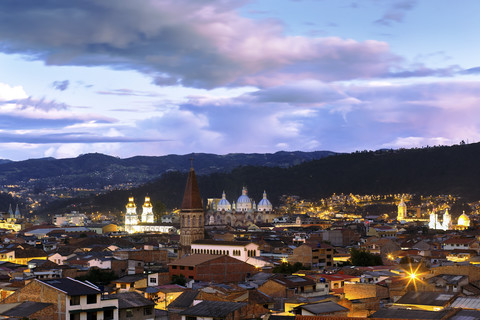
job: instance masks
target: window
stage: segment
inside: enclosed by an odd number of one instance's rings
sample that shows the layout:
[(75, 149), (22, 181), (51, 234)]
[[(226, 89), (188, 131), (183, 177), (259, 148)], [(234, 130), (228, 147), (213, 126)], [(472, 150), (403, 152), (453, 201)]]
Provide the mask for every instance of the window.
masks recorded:
[(172, 266), (172, 269), (177, 269), (177, 266), (173, 265), (175, 266)]
[(144, 311), (144, 315), (152, 315), (153, 311), (152, 312), (152, 307), (145, 307), (143, 311)]
[(126, 289), (126, 285), (127, 284), (123, 283), (120, 285), (121, 289)]
[(184, 266), (180, 266), (180, 270), (184, 270), (186, 268)]
[(95, 294), (89, 294), (91, 295), (87, 295), (87, 304), (93, 304), (97, 303), (97, 295)]
[(71, 296), (70, 301), (70, 305), (79, 305), (80, 303), (80, 296)]
[(193, 266), (189, 266), (188, 269), (189, 270), (194, 270), (194, 267)]
[(195, 320), (198, 319), (194, 316), (186, 316), (186, 320)]
[(155, 278), (150, 278), (150, 283), (157, 283), (157, 279)]
[(80, 314), (78, 313), (76, 314), (70, 314), (70, 318), (68, 319), (73, 320), (80, 320)]
[(87, 312), (87, 320), (97, 320), (97, 312), (95, 311), (91, 311), (93, 312)]
[(133, 317), (133, 310), (131, 309), (126, 309), (126, 317), (128, 318)]
[(104, 320), (112, 320), (114, 319), (113, 310), (105, 310), (104, 313)]

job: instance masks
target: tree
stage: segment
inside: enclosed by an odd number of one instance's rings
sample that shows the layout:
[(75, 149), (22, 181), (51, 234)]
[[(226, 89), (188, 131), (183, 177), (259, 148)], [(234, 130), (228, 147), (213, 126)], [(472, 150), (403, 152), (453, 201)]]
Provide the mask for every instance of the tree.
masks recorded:
[(172, 279), (171, 283), (173, 284), (177, 284), (183, 286), (185, 286), (187, 281), (186, 277), (182, 274), (178, 275), (172, 275)]
[(291, 274), (303, 269), (307, 269), (303, 266), (303, 264), (299, 262), (295, 262), (293, 265), (287, 262), (284, 262), (279, 265), (274, 267), (272, 271), (274, 273), (278, 273)]
[(357, 266), (366, 266), (383, 265), (383, 262), (381, 256), (377, 254), (373, 254), (363, 249), (359, 250), (361, 249), (352, 248), (350, 252), (351, 254), (350, 261), (352, 265)]
[(167, 213), (167, 209), (165, 204), (164, 203), (160, 201), (156, 201), (154, 206), (153, 207), (153, 211), (154, 217), (157, 222), (161, 221), (161, 217)]
[(108, 271), (97, 268), (91, 268), (86, 275), (75, 278), (78, 280), (83, 281), (87, 280), (97, 285), (107, 285), (112, 281), (118, 279), (117, 275), (112, 271)]

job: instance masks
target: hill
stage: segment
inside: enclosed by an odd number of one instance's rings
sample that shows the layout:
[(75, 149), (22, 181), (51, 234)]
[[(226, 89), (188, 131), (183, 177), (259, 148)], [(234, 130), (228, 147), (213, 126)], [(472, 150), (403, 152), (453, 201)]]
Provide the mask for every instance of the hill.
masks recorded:
[[(105, 186), (132, 183), (136, 185), (145, 183), (160, 177), (163, 173), (171, 171), (188, 171), (191, 155), (171, 155), (154, 157), (140, 156), (124, 159), (101, 154), (95, 153), (82, 155), (76, 158), (62, 159), (46, 158), (12, 162), (0, 162), (0, 184), (27, 184), (32, 183), (40, 187), (57, 187), (94, 188), (99, 189)], [(307, 161), (333, 155), (333, 152), (325, 151), (318, 151), (314, 152), (279, 152), (272, 154), (233, 154), (221, 155), (198, 153), (194, 154), (195, 164), (198, 174), (209, 174), (215, 172), (227, 172), (241, 165), (289, 167)]]
[[(305, 199), (315, 200), (337, 193), (378, 194), (403, 193), (434, 194), (453, 194), (476, 200), (480, 200), (480, 144), (475, 144), (403, 150), (387, 150), (341, 154), (307, 162), (288, 168), (245, 166), (237, 168), (229, 172), (219, 172), (207, 175), (199, 175), (198, 179), (201, 192), (204, 198), (220, 197), (224, 189), (230, 202), (240, 195), (242, 186), (247, 186), (251, 197), (258, 202), (264, 189), (268, 192), (269, 198), (276, 206), (281, 195), (297, 195)], [(177, 207), (181, 203), (186, 174), (178, 172), (170, 172), (155, 181), (128, 191), (118, 191), (92, 198), (85, 202), (88, 206), (123, 211), (128, 195), (133, 195), (141, 202), (148, 193), (154, 202), (161, 201), (171, 208)]]

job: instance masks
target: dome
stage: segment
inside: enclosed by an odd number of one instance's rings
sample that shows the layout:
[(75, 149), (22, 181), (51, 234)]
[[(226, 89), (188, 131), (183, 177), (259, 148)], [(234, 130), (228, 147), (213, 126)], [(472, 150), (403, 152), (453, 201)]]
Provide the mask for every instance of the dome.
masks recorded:
[(129, 201), (126, 206), (128, 208), (135, 208), (136, 206), (134, 202), (134, 198), (133, 197), (129, 197), (129, 198), (128, 202)]
[(152, 207), (151, 200), (150, 202), (150, 197), (146, 196), (145, 198), (145, 202), (143, 206), (144, 207)]
[(231, 206), (230, 202), (226, 199), (226, 195), (224, 191), (222, 194), (222, 199), (218, 202), (217, 207), (217, 211), (221, 211), (223, 210), (227, 211), (231, 210)]
[(267, 195), (265, 191), (264, 191), (263, 195), (263, 199), (259, 202), (257, 207), (258, 209), (258, 211), (272, 211), (272, 207), (273, 207), (271, 203), (267, 198)]
[(248, 211), (252, 210), (252, 202), (250, 198), (249, 198), (247, 194), (247, 190), (244, 186), (242, 190), (242, 195), (237, 199), (236, 206), (236, 211)]
[(244, 186), (242, 190), (242, 194), (237, 200), (237, 205), (239, 204), (246, 203), (251, 204), (251, 201), (247, 194), (247, 190)]
[(470, 226), (470, 219), (464, 212), (463, 214), (459, 216), (458, 221), (458, 223), (457, 224), (461, 226), (468, 226), (466, 227)]

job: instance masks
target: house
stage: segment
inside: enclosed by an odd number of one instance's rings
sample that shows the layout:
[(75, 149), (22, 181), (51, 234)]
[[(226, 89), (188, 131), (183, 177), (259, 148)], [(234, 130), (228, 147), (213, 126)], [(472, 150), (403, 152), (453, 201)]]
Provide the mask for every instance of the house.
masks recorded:
[(431, 311), (441, 311), (446, 309), (453, 301), (456, 295), (440, 292), (418, 291), (410, 291), (405, 294), (398, 300), (392, 305), (397, 308), (410, 309), (422, 310)]
[(202, 320), (210, 320), (219, 319), (230, 320), (247, 319), (251, 318), (251, 315), (246, 313), (247, 309), (247, 304), (243, 303), (234, 302), (216, 301), (209, 301), (205, 300), (191, 307), (186, 309), (180, 313), (182, 320), (187, 320), (199, 318), (202, 318)]
[(259, 291), (271, 297), (278, 298), (288, 298), (292, 297), (296, 294), (304, 296), (318, 296), (328, 294), (328, 288), (325, 294), (325, 291), (317, 291), (317, 283), (313, 280), (309, 278), (295, 275), (291, 275), (277, 274), (258, 287), (258, 291)]
[(184, 276), (188, 279), (193, 279), (199, 281), (213, 281), (219, 283), (239, 282), (245, 280), (247, 276), (249, 276), (255, 272), (255, 267), (249, 264), (226, 255), (194, 254), (180, 258), (174, 261), (169, 264), (169, 271), (170, 277), (177, 276)]
[(237, 259), (255, 266), (263, 267), (266, 263), (265, 261), (255, 258), (260, 256), (260, 252), (259, 245), (251, 242), (243, 241), (223, 241), (215, 240), (206, 239), (202, 240), (198, 240), (191, 244), (191, 253), (205, 254), (226, 255)]
[(296, 314), (307, 316), (326, 316), (345, 317), (348, 315), (349, 309), (342, 306), (332, 301), (323, 301), (323, 302), (307, 304), (301, 305), (293, 309)]
[(50, 319), (69, 320), (91, 319), (118, 320), (118, 299), (105, 300), (101, 298), (101, 290), (97, 287), (89, 283), (69, 278), (59, 278), (61, 279), (41, 280), (35, 279), (3, 300), (2, 303), (16, 303), (29, 301), (34, 302), (50, 303), (54, 306), (48, 309)]
[(155, 319), (155, 315), (154, 310), (155, 303), (152, 301), (147, 299), (140, 294), (135, 292), (124, 292), (126, 293), (121, 293), (104, 296), (106, 300), (118, 300), (118, 320), (129, 320), (133, 319), (138, 320), (151, 320)]
[(288, 262), (293, 263), (300, 262), (305, 266), (311, 268), (327, 268), (333, 266), (333, 247), (329, 245), (322, 243), (305, 243), (293, 249), (293, 254), (288, 257)]
[(46, 303), (26, 301), (27, 302), (12, 303), (0, 305), (0, 319), (7, 319), (11, 318), (16, 319), (29, 319), (46, 320), (50, 320), (55, 311), (55, 305), (51, 303)]
[(147, 278), (148, 276), (142, 273), (143, 274), (128, 275), (120, 278), (116, 280), (112, 281), (112, 284), (115, 284), (115, 289), (120, 291), (121, 292), (128, 291), (132, 291), (136, 289), (142, 288), (146, 288), (147, 286)]
[(472, 237), (473, 238), (459, 237), (453, 237), (443, 241), (442, 246), (443, 250), (454, 250), (458, 249), (465, 250), (474, 250), (478, 253), (480, 250), (480, 245), (477, 239)]

